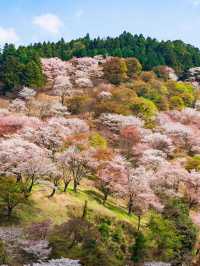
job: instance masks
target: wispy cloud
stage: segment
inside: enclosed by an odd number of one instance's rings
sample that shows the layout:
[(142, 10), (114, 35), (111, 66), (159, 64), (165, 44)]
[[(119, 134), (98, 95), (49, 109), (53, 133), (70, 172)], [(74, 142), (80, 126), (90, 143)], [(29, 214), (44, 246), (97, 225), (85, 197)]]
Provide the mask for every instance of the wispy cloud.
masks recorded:
[(193, 5), (195, 6), (199, 6), (200, 4), (200, 0), (190, 0)]
[(1, 44), (6, 43), (16, 43), (19, 39), (19, 37), (16, 32), (14, 28), (4, 28), (0, 26), (0, 42)]
[(78, 18), (82, 17), (82, 16), (84, 13), (85, 12), (81, 9), (79, 10), (75, 13), (75, 17)]
[(45, 14), (38, 16), (37, 16), (33, 18), (33, 24), (37, 25), (38, 26), (42, 29), (52, 34), (58, 34), (60, 32), (60, 28), (61, 28), (63, 24), (60, 18), (54, 14), (52, 14), (48, 13), (50, 14)]

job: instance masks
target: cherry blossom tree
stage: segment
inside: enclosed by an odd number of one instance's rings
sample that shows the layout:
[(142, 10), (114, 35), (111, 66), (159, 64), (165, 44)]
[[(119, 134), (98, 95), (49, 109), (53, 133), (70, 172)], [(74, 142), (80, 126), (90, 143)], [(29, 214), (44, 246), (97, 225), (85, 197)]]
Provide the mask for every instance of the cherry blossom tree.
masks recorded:
[(144, 123), (141, 119), (134, 116), (126, 116), (115, 114), (108, 113), (104, 113), (103, 115), (102, 113), (99, 119), (100, 123), (109, 128), (111, 131), (118, 132), (122, 129), (128, 126), (139, 127), (143, 127)]
[(36, 95), (36, 91), (34, 89), (27, 87), (23, 87), (21, 91), (19, 92), (19, 96), (24, 99), (29, 100)]
[(51, 253), (51, 249), (52, 250), (49, 246), (49, 242), (46, 240), (20, 240), (18, 244), (19, 244), (20, 248), (23, 252), (26, 255), (24, 256), (28, 255), (28, 256), (31, 260), (32, 261), (43, 261), (48, 259)]
[(107, 161), (100, 165), (97, 175), (98, 175), (98, 179), (96, 183), (96, 187), (102, 192), (104, 196), (103, 201), (104, 206), (106, 202), (109, 195), (116, 194), (123, 194), (127, 178), (127, 173), (125, 164), (124, 160), (121, 156), (117, 156), (111, 161)]
[(154, 179), (152, 180), (152, 184), (151, 184), (155, 192), (164, 195), (164, 194), (170, 196), (181, 196), (179, 192), (180, 192), (180, 188), (181, 182), (185, 182), (183, 181), (188, 178), (188, 173), (185, 169), (180, 163), (177, 162), (173, 163), (167, 162), (161, 166), (154, 175)]
[(21, 129), (27, 126), (35, 127), (36, 126), (40, 124), (40, 122), (37, 118), (33, 117), (22, 116), (18, 115), (6, 115), (4, 116), (0, 116), (0, 136), (4, 136), (14, 134), (12, 133), (16, 133)]
[(153, 149), (161, 150), (162, 151), (167, 154), (171, 154), (173, 152), (174, 148), (172, 142), (172, 140), (167, 136), (158, 132), (159, 133), (154, 133), (146, 135), (144, 138), (144, 142), (148, 143)]
[(22, 177), (22, 181), (26, 189), (28, 194), (31, 193), (33, 186), (37, 183), (39, 179), (50, 176), (52, 177), (57, 176), (56, 169), (55, 165), (52, 162), (50, 158), (48, 158), (48, 154), (46, 153), (42, 150), (40, 153), (34, 153), (32, 154), (32, 158), (26, 161), (19, 163), (19, 165), (16, 169), (16, 170)]
[(64, 184), (64, 188), (63, 191), (66, 192), (69, 184), (72, 180), (72, 175), (69, 163), (69, 159), (67, 155), (65, 154), (67, 153), (61, 153), (63, 154), (58, 154), (56, 160), (57, 160), (58, 168), (60, 169), (62, 177), (62, 180)]
[(20, 132), (20, 136), (27, 140), (36, 144), (41, 147), (46, 148), (50, 151), (52, 152), (52, 157), (54, 160), (55, 153), (60, 150), (64, 143), (67, 137), (77, 134), (82, 133), (88, 132), (89, 131), (89, 127), (88, 126), (84, 121), (77, 118), (73, 118), (67, 119), (61, 117), (57, 117), (57, 118), (54, 117), (44, 122), (39, 126), (35, 128), (31, 127), (26, 127)]
[(12, 139), (2, 140), (0, 147), (0, 173), (9, 176), (16, 176), (17, 180), (23, 183), (24, 188), (24, 192), (29, 194), (31, 191), (33, 186), (37, 181), (40, 178), (44, 176), (49, 174), (51, 168), (52, 168), (50, 159), (48, 157), (48, 151), (39, 147), (36, 145), (20, 138), (10, 138)]
[(73, 147), (68, 148), (68, 150), (64, 152), (60, 158), (60, 161), (61, 159), (63, 165), (63, 161), (66, 168), (67, 167), (67, 176), (65, 180), (65, 184), (67, 184), (67, 183), (70, 178), (68, 180), (68, 176), (71, 176), (71, 177), (73, 181), (73, 186), (74, 192), (77, 192), (77, 188), (80, 184), (80, 182), (83, 178), (88, 176), (90, 174), (90, 170), (88, 166), (88, 162), (86, 156), (85, 158), (84, 153), (81, 153), (77, 148), (72, 146)]
[(123, 149), (127, 152), (128, 158), (132, 152), (132, 148), (133, 146), (141, 141), (141, 134), (140, 130), (136, 127), (132, 126), (128, 126), (124, 128), (123, 128), (120, 133), (120, 138), (122, 150)]
[(46, 239), (49, 232), (52, 224), (51, 220), (43, 220), (45, 221), (38, 222), (34, 222), (29, 225), (25, 230), (25, 234), (28, 239), (37, 240), (44, 240)]
[(28, 110), (26, 106), (26, 102), (22, 100), (17, 98), (17, 99), (14, 100), (9, 104), (8, 109), (10, 112), (15, 113), (27, 113)]
[(101, 99), (111, 99), (112, 97), (112, 93), (108, 91), (102, 91), (98, 94), (98, 98)]
[[(77, 266), (81, 266), (81, 265), (78, 260), (74, 260), (68, 259), (64, 258), (66, 259), (54, 259), (50, 260), (47, 262), (33, 263), (32, 266)], [(24, 265), (26, 266), (30, 266), (32, 265)]]
[(189, 205), (189, 209), (199, 206), (200, 202), (200, 172), (192, 171), (193, 172), (189, 173), (185, 179), (185, 183), (184, 181), (185, 187), (185, 191), (184, 195)]
[(153, 193), (149, 186), (151, 178), (154, 172), (148, 171), (147, 172), (145, 168), (141, 166), (142, 167), (134, 168), (136, 169), (128, 167), (128, 175), (125, 193), (125, 195), (128, 199), (128, 211), (129, 215), (132, 213), (134, 206), (139, 199), (140, 202), (141, 198), (139, 197), (144, 196), (145, 199), (145, 194), (147, 195), (149, 192), (152, 196)]
[(161, 150), (153, 149), (147, 149), (142, 153), (142, 157), (139, 159), (138, 164), (145, 166), (147, 169), (151, 169), (155, 170), (157, 169), (166, 163), (166, 159), (167, 155), (163, 152)]
[(47, 178), (47, 180), (51, 182), (52, 191), (50, 195), (49, 194), (48, 198), (52, 198), (57, 190), (58, 190), (60, 182), (62, 177), (60, 172), (57, 166), (55, 164), (54, 167), (49, 174)]
[(68, 95), (70, 95), (70, 92), (72, 88), (72, 84), (69, 78), (70, 77), (59, 75), (61, 76), (57, 76), (54, 81), (53, 90), (53, 94), (56, 95), (60, 96), (61, 100), (61, 104), (64, 104), (65, 98)]

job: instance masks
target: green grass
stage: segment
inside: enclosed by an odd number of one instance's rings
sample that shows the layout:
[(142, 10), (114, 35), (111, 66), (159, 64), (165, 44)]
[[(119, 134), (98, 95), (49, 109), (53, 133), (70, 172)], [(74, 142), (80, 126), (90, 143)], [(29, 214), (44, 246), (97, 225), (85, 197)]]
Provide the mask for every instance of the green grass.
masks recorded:
[[(17, 215), (22, 226), (30, 223), (49, 219), (53, 221), (54, 224), (60, 224), (67, 221), (71, 217), (81, 217), (85, 201), (87, 200), (88, 204), (88, 219), (94, 219), (95, 216), (102, 216), (109, 217), (116, 220), (125, 221), (131, 224), (136, 227), (137, 225), (137, 216), (133, 215), (129, 216), (127, 212), (126, 205), (122, 200), (118, 200), (112, 197), (109, 197), (107, 202), (104, 207), (102, 203), (102, 196), (100, 192), (93, 187), (84, 184), (78, 188), (78, 193), (73, 192), (72, 187), (69, 187), (67, 192), (57, 191), (55, 195), (50, 199), (47, 197), (50, 191), (46, 191), (40, 186), (35, 187), (33, 192), (30, 198), (30, 204), (24, 206), (17, 209)], [(144, 226), (148, 218), (144, 217), (141, 221)]]

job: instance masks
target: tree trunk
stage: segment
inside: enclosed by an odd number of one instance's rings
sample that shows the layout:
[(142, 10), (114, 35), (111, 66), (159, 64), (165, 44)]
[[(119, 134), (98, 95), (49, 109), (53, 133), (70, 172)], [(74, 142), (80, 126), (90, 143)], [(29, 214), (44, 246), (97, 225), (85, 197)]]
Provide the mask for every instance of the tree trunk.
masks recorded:
[(66, 192), (69, 184), (71, 182), (69, 181), (64, 183), (64, 188), (63, 192)]
[(84, 219), (86, 217), (87, 213), (87, 205), (88, 203), (86, 199), (85, 202), (83, 210), (82, 218)]
[(133, 203), (131, 198), (130, 197), (128, 204), (128, 215), (131, 215), (132, 213)]
[(21, 175), (17, 174), (16, 183), (19, 183), (21, 180)]
[(138, 216), (138, 227), (137, 231), (139, 232), (140, 230), (141, 220), (141, 216)]
[(108, 196), (107, 192), (106, 194), (104, 194), (103, 204), (104, 206), (106, 202), (108, 197)]
[(64, 105), (65, 99), (65, 95), (61, 95), (61, 104)]
[(9, 206), (7, 206), (7, 217), (10, 218), (12, 213), (13, 207)]
[(34, 180), (32, 178), (31, 183), (28, 189), (28, 193), (31, 193), (34, 183)]
[(77, 192), (77, 187), (78, 185), (76, 181), (74, 181), (74, 184), (73, 189), (76, 194)]
[(52, 198), (54, 195), (56, 191), (56, 190), (57, 189), (53, 188), (52, 192), (48, 197), (48, 198)]

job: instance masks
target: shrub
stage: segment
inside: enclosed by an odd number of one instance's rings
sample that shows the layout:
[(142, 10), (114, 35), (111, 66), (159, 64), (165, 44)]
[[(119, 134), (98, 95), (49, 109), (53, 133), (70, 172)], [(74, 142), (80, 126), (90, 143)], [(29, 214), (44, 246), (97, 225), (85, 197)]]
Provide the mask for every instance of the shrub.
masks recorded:
[(109, 60), (105, 63), (103, 64), (104, 78), (110, 82), (111, 83), (117, 85), (126, 80), (127, 78), (127, 73), (128, 71), (126, 63), (124, 59), (121, 59), (116, 57)]
[(157, 112), (157, 108), (153, 102), (151, 100), (143, 98), (144, 97), (136, 97), (132, 103), (131, 103), (130, 107), (134, 115), (136, 115), (140, 117), (146, 121), (152, 120), (151, 119), (155, 116)]
[(96, 117), (97, 116), (98, 116), (102, 113), (114, 113), (123, 115), (127, 115), (131, 114), (131, 111), (128, 105), (119, 102), (114, 100), (103, 100), (95, 105), (94, 109)]
[(186, 164), (186, 168), (188, 171), (193, 170), (200, 171), (200, 155), (197, 155), (193, 157), (188, 159)]
[(75, 218), (59, 226), (56, 226), (50, 237), (50, 242), (52, 247), (53, 257), (67, 257), (79, 259), (83, 265), (92, 266), (112, 266), (114, 265), (119, 266), (124, 265), (123, 256), (117, 257), (121, 251), (118, 245), (114, 247), (114, 243), (110, 241), (110, 237), (109, 228), (111, 228), (108, 223), (102, 222), (98, 227), (91, 223), (85, 220), (81, 219)]
[[(167, 88), (163, 83), (157, 80), (152, 80), (147, 83), (143, 81), (137, 81), (133, 83), (133, 88), (136, 92), (138, 96), (146, 98), (154, 102), (160, 108), (165, 110), (166, 108), (167, 107), (163, 107), (167, 105), (167, 99), (166, 97), (168, 93)], [(165, 104), (164, 102), (165, 100)]]
[(142, 73), (140, 77), (141, 77), (141, 78), (144, 82), (148, 82), (152, 80), (156, 79), (156, 76), (154, 72), (152, 71), (146, 71), (142, 72)]
[(4, 242), (0, 240), (0, 264), (4, 264), (8, 263), (8, 256), (7, 256)]
[(68, 110), (73, 114), (78, 114), (90, 111), (92, 107), (92, 99), (88, 96), (75, 96), (73, 97), (67, 101)]
[(169, 100), (170, 109), (173, 109), (182, 110), (185, 106), (183, 99), (179, 96), (172, 96)]
[(92, 146), (95, 148), (106, 149), (107, 147), (107, 142), (105, 138), (100, 135), (100, 134), (96, 132), (97, 133), (94, 133), (91, 135), (89, 140), (90, 140), (91, 147)]
[[(188, 204), (185, 204), (182, 199), (175, 198), (171, 198), (167, 203), (164, 208), (163, 213), (164, 218), (168, 219), (168, 220), (172, 221), (176, 229), (176, 233), (178, 237), (178, 245), (176, 249), (175, 251), (174, 249), (173, 259), (174, 265), (181, 265), (184, 261), (187, 265), (191, 265), (192, 260), (192, 256), (197, 238), (197, 230), (192, 221), (189, 215), (189, 208)], [(174, 236), (172, 239), (175, 240)]]
[(150, 249), (151, 256), (158, 259), (171, 262), (177, 255), (178, 250), (180, 250), (181, 246), (181, 237), (177, 232), (175, 224), (169, 219), (162, 217), (162, 215), (158, 214), (152, 214), (152, 215), (149, 222), (148, 227), (150, 231), (148, 235), (148, 246)]
[(140, 74), (142, 70), (142, 66), (139, 61), (135, 58), (127, 58), (126, 61), (128, 72), (128, 74), (127, 72), (129, 78), (133, 78)]
[(131, 256), (131, 260), (135, 263), (142, 262), (145, 256), (146, 250), (146, 240), (142, 232), (138, 232), (136, 238), (135, 237), (135, 242), (130, 248)]

